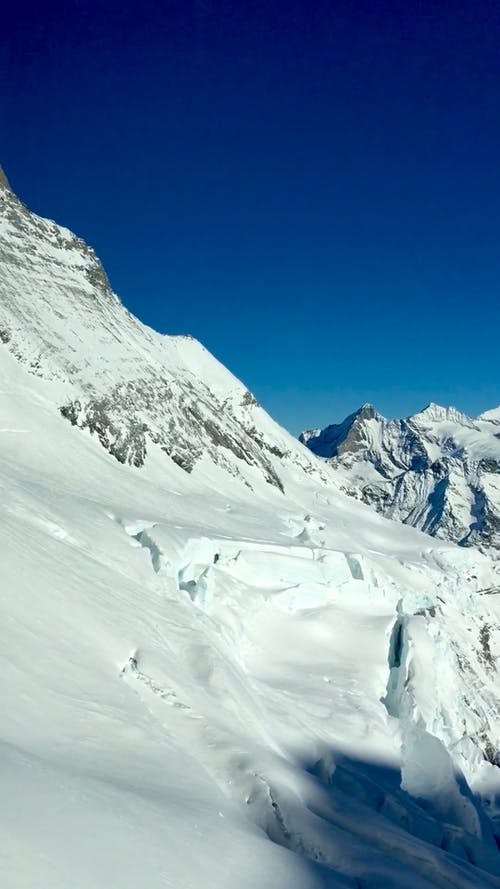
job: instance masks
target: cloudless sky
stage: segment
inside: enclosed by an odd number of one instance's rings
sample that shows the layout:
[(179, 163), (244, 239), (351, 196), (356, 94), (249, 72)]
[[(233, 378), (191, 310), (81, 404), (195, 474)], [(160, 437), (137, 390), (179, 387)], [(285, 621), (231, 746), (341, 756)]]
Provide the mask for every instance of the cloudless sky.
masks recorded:
[(500, 403), (500, 3), (492, 2), (293, 0), (201, 0), (21, 2), (3, 8), (0, 42), (0, 158), (13, 188), (31, 208), (66, 225), (94, 246), (126, 307), (163, 333), (192, 333), (249, 386), (266, 408), (292, 431), (334, 422), (368, 400), (388, 416), (404, 416), (432, 401), (453, 405), (473, 414)]

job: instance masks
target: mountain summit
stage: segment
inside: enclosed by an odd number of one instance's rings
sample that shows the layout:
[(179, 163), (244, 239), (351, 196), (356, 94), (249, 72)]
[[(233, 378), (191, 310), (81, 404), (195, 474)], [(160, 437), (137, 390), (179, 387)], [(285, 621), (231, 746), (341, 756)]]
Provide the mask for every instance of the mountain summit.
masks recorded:
[(432, 403), (415, 415), (399, 420), (388, 420), (366, 405), (340, 423), (302, 433), (300, 440), (314, 453), (335, 469), (340, 487), (347, 493), (362, 500), (390, 518), (412, 525), (430, 534), (467, 546), (473, 545), (495, 552), (500, 546), (500, 408), (487, 412), (474, 420), (452, 407), (443, 407)]

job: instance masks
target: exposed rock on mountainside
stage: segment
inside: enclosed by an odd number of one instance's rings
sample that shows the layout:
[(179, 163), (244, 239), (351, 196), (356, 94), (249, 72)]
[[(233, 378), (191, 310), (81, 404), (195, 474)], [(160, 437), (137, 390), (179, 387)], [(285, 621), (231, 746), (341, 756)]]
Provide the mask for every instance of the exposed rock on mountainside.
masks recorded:
[(500, 548), (500, 409), (487, 412), (474, 420), (454, 409), (431, 404), (425, 410), (405, 419), (388, 420), (376, 412), (372, 405), (365, 405), (341, 423), (302, 433), (300, 439), (313, 452), (335, 469), (340, 487), (347, 493), (373, 506), (386, 516), (416, 527), (432, 535), (453, 541), (463, 546), (474, 546), (495, 551)]
[(0, 339), (31, 373), (53, 382), (62, 415), (78, 428), (88, 430), (118, 460), (140, 468), (152, 447), (160, 449), (188, 473), (200, 460), (208, 458), (251, 487), (256, 472), (282, 491), (280, 461), (290, 461), (308, 473), (325, 477), (325, 473), (287, 432), (274, 424), (243, 385), (227, 371), (193, 338), (162, 336), (143, 325), (126, 310), (111, 289), (107, 276), (93, 250), (68, 230), (30, 212), (6, 185), (0, 188)]

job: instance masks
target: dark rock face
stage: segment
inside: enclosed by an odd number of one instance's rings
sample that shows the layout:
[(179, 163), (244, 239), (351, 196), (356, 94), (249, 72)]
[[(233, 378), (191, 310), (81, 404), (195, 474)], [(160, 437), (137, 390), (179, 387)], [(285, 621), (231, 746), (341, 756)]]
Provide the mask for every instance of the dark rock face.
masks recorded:
[(147, 425), (138, 423), (130, 423), (121, 428), (116, 426), (110, 416), (112, 405), (108, 399), (104, 398), (98, 401), (90, 402), (84, 410), (78, 400), (60, 408), (61, 415), (69, 420), (71, 424), (81, 429), (88, 429), (92, 434), (96, 434), (102, 446), (121, 463), (127, 463), (136, 467), (141, 467), (144, 463), (146, 455), (146, 439)]

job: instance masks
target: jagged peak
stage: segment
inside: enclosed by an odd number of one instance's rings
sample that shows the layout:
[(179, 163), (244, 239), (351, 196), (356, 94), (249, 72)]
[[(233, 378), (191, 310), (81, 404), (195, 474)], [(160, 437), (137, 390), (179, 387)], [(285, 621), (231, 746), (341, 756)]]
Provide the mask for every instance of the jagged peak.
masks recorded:
[(380, 416), (374, 407), (371, 403), (365, 402), (355, 413), (355, 417), (362, 419), (368, 419), (379, 418)]
[(375, 409), (371, 403), (366, 402), (360, 406), (357, 410), (346, 416), (341, 422), (330, 424), (324, 428), (318, 427), (302, 431), (299, 436), (299, 441), (309, 446), (314, 450), (309, 444), (315, 440), (320, 440), (330, 443), (346, 436), (352, 427), (362, 425), (363, 421), (372, 419), (383, 420), (383, 418)]
[(365, 403), (352, 413), (346, 416), (340, 423), (332, 424), (328, 428), (350, 427), (355, 423), (360, 421), (372, 419), (381, 419), (381, 415), (377, 412), (372, 404), (368, 403)]
[(355, 411), (347, 416), (338, 424), (332, 424), (332, 426), (326, 428), (348, 428), (354, 425), (358, 425), (364, 421), (373, 419), (382, 421), (384, 419), (381, 414), (378, 413), (372, 404), (367, 402), (362, 405)]
[(408, 419), (417, 420), (421, 419), (429, 421), (446, 421), (459, 423), (463, 425), (471, 425), (472, 421), (470, 417), (453, 406), (447, 407), (431, 402), (425, 408), (408, 418)]

